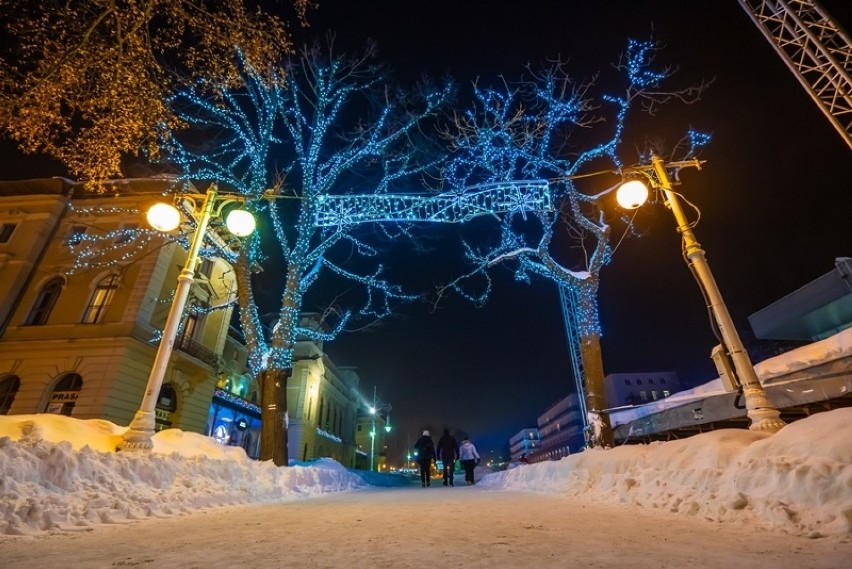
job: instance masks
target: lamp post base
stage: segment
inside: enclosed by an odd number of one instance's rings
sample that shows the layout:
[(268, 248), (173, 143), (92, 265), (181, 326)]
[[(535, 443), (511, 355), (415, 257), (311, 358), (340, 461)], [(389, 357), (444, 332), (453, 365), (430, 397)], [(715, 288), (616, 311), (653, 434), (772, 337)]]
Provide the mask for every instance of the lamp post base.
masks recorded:
[(769, 400), (762, 386), (752, 386), (744, 385), (743, 392), (747, 409), (747, 415), (751, 421), (749, 430), (773, 433), (777, 432), (787, 424), (780, 417), (780, 413)]
[(150, 451), (153, 447), (152, 437), (154, 433), (155, 419), (155, 413), (138, 410), (135, 415), (123, 437), (122, 441), (117, 447), (119, 451)]

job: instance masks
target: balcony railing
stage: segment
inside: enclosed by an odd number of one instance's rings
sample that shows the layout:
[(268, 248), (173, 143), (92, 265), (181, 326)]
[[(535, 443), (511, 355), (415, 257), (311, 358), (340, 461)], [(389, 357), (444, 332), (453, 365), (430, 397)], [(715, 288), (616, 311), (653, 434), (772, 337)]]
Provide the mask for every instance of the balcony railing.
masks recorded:
[(215, 353), (202, 345), (186, 337), (178, 337), (175, 343), (174, 348), (183, 352), (201, 361), (214, 368), (217, 366), (219, 359)]

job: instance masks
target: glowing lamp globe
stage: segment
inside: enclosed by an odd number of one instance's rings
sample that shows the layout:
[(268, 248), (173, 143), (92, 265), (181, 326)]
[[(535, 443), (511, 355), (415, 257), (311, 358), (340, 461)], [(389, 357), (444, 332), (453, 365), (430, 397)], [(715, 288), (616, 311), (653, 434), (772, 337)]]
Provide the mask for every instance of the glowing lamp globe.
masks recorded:
[(385, 425), (385, 427), (384, 428), (387, 433), (390, 433), (392, 429), (391, 425)]
[(640, 180), (629, 180), (621, 185), (618, 189), (616, 195), (617, 201), (622, 208), (633, 210), (644, 204), (647, 200), (649, 194), (647, 186)]
[(254, 232), (256, 225), (255, 217), (248, 211), (238, 209), (228, 213), (226, 220), (226, 228), (234, 235), (241, 237), (247, 236)]
[(181, 217), (179, 211), (172, 205), (164, 203), (156, 203), (147, 211), (146, 218), (149, 224), (156, 230), (166, 232), (171, 231), (178, 227)]

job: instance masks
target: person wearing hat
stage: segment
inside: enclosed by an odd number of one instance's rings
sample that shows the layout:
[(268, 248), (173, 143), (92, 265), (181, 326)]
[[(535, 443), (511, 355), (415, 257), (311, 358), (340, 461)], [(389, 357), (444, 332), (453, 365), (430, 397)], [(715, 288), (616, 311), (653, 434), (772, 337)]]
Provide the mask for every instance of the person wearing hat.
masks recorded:
[(424, 430), (422, 435), (417, 441), (414, 446), (417, 451), (417, 460), (419, 467), (422, 487), (427, 487), (431, 485), (431, 467), (436, 458), (435, 447), (428, 430)]
[(475, 483), (474, 478), (474, 467), (478, 464), (480, 457), (475, 447), (468, 437), (465, 437), (462, 441), (459, 450), (459, 457), (465, 472), (465, 480), (468, 485), (472, 485)]

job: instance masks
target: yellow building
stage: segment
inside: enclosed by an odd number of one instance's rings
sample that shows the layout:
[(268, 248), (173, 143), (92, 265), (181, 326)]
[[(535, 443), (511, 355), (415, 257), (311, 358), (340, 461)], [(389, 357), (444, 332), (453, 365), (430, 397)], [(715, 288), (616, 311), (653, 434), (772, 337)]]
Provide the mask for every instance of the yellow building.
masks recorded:
[[(172, 187), (168, 179), (123, 180), (110, 183), (108, 193), (92, 194), (76, 182), (57, 178), (0, 183), (0, 347), (0, 414), (60, 413), (86, 419), (97, 418), (127, 426), (141, 403), (177, 279), (186, 257), (185, 249), (154, 231), (146, 229), (140, 214)], [(230, 327), (235, 289), (232, 267), (218, 257), (200, 263), (156, 407), (157, 429), (172, 427), (213, 436), (223, 444), (242, 446), (252, 458), (258, 456), (260, 429), (259, 387), (246, 368), (246, 349), (238, 333)], [(288, 382), (289, 456), (297, 461), (329, 456), (350, 467), (356, 466), (356, 419), (362, 400), (358, 392), (359, 377), (353, 368), (335, 366), (322, 351), (322, 341), (300, 341), (296, 348), (292, 376)], [(310, 326), (310, 316), (302, 324)]]
[[(4, 412), (15, 414), (49, 412), (84, 418), (100, 418), (127, 425), (140, 403), (156, 349), (156, 342), (169, 310), (169, 300), (186, 253), (180, 246), (151, 231), (136, 232), (142, 223), (138, 212), (170, 188), (167, 180), (127, 180), (111, 183), (109, 192), (101, 194), (86, 193), (79, 184), (60, 179), (1, 183), (0, 188), (0, 222), (8, 235), (0, 249), (4, 265), (3, 327), (0, 331), (0, 395)], [(230, 303), (234, 295), (233, 274), (229, 264), (219, 259), (202, 263), (191, 293), (191, 305), (202, 310), (187, 310), (157, 405), (157, 428), (176, 427), (202, 433), (221, 361), (232, 310)]]

